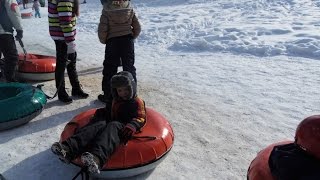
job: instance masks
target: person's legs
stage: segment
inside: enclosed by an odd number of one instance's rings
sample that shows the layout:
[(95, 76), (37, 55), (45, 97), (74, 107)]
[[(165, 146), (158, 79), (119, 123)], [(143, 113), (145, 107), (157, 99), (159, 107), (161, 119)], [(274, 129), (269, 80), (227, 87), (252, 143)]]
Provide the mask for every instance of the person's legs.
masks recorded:
[(38, 17), (41, 18), (40, 11), (41, 10), (37, 10), (38, 14)]
[(26, 9), (27, 8), (28, 0), (23, 0), (23, 8)]
[(137, 83), (136, 74), (136, 69), (134, 65), (135, 61), (134, 46), (134, 42), (133, 37), (129, 35), (130, 36), (124, 36), (121, 40), (122, 47), (121, 50), (121, 55), (123, 70), (126, 71), (130, 72)]
[(0, 50), (3, 54), (4, 58), (5, 58), (3, 72), (4, 70), (4, 76), (7, 82), (16, 82), (15, 75), (16, 68), (18, 61), (18, 54), (15, 42), (13, 35), (9, 34), (4, 34), (0, 35), (1, 46), (1, 50)]
[(107, 160), (111, 155), (114, 151), (116, 147), (118, 147), (120, 143), (120, 139), (118, 134), (119, 132), (124, 126), (123, 124), (117, 121), (113, 121), (109, 123), (108, 123), (104, 130), (98, 135), (90, 146), (89, 152), (98, 157), (100, 161), (99, 165), (103, 166)]
[(67, 71), (72, 88), (72, 96), (76, 96), (82, 98), (87, 98), (89, 95), (83, 91), (79, 81), (78, 78), (77, 70), (76, 69), (76, 64), (77, 54), (76, 52), (74, 53), (68, 54), (69, 65), (68, 63), (67, 67)]
[(39, 16), (37, 17), (41, 18), (40, 13), (40, 11), (39, 10), (35, 10), (35, 17)]
[(103, 97), (101, 96), (103, 99), (100, 99), (100, 97), (98, 97), (101, 101), (105, 102), (112, 99), (111, 92), (110, 79), (111, 81), (112, 76), (116, 74), (117, 72), (118, 67), (120, 63), (120, 59), (119, 50), (116, 45), (117, 45), (117, 38), (113, 38), (109, 40), (108, 40), (106, 44), (105, 53), (105, 59), (103, 63), (103, 70), (102, 89), (103, 93), (104, 91)]
[(55, 75), (56, 87), (58, 91), (58, 99), (63, 102), (67, 103), (71, 103), (72, 101), (72, 100), (65, 90), (65, 85), (64, 74), (68, 57), (67, 52), (67, 44), (63, 41), (61, 41), (55, 40), (56, 50), (56, 64)]
[(95, 140), (94, 139), (102, 133), (106, 127), (106, 121), (97, 121), (97, 122), (84, 127), (80, 129), (73, 135), (64, 142), (62, 143), (69, 146), (70, 148), (71, 153), (75, 156), (77, 156), (81, 154), (86, 151), (87, 147), (90, 146), (91, 142)]
[(54, 154), (58, 155), (61, 160), (67, 163), (68, 163), (73, 159), (85, 152), (88, 145), (95, 137), (103, 131), (106, 126), (106, 122), (104, 121), (99, 121), (95, 123), (93, 123), (82, 128), (75, 132), (75, 134), (70, 137), (65, 141), (61, 143), (57, 142), (52, 145), (51, 149)]
[(118, 134), (121, 129), (125, 126), (121, 123), (116, 121), (111, 121), (113, 122), (108, 123), (104, 130), (97, 136), (96, 137), (89, 146), (90, 147), (87, 152), (84, 152), (81, 156), (81, 161), (88, 167), (88, 171), (92, 173), (100, 173), (99, 169), (101, 169), (107, 160), (111, 155), (114, 151), (116, 147), (120, 144), (120, 139)]

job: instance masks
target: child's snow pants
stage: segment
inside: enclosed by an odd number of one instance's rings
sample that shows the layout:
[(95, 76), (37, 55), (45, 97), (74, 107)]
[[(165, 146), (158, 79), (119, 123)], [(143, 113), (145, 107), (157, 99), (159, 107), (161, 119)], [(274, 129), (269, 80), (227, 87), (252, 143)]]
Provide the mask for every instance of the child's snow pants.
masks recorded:
[(120, 139), (118, 133), (124, 126), (123, 124), (117, 121), (112, 121), (106, 124), (106, 121), (98, 121), (88, 125), (80, 129), (72, 136), (65, 141), (64, 144), (69, 146), (71, 150), (71, 154), (75, 157), (79, 156), (84, 152), (89, 152), (95, 155), (99, 158), (101, 167), (111, 155), (115, 149), (120, 143)]

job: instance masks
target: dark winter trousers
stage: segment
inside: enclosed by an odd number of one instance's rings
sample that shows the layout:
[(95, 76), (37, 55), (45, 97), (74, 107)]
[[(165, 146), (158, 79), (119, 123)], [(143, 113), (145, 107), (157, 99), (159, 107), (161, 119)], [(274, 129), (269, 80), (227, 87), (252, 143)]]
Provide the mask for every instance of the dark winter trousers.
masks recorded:
[(123, 70), (131, 73), (136, 81), (136, 69), (134, 65), (135, 60), (134, 47), (134, 41), (132, 35), (124, 35), (126, 36), (115, 37), (108, 40), (107, 40), (106, 44), (105, 53), (105, 59), (103, 63), (103, 71), (102, 90), (107, 97), (109, 97), (111, 93), (111, 90), (110, 81), (113, 75), (117, 74), (118, 66), (122, 63)]
[(117, 121), (113, 121), (106, 124), (106, 121), (98, 121), (88, 125), (80, 129), (72, 136), (66, 140), (63, 144), (68, 145), (71, 150), (72, 156), (76, 157), (80, 155), (84, 152), (89, 152), (95, 155), (99, 158), (101, 168), (109, 158), (114, 151), (116, 147), (120, 144), (120, 139), (118, 134), (119, 130), (125, 126), (123, 124)]
[(58, 89), (61, 82), (61, 86), (58, 92), (65, 91), (65, 85), (64, 72), (67, 67), (67, 71), (72, 88), (76, 89), (80, 87), (78, 76), (76, 69), (76, 65), (77, 53), (67, 54), (67, 48), (68, 50), (67, 44), (63, 41), (55, 40), (56, 50), (56, 68), (55, 72), (56, 88)]
[(18, 61), (18, 54), (14, 38), (12, 34), (0, 34), (0, 52), (2, 52), (5, 60), (3, 69), (4, 71), (4, 76), (8, 82), (15, 81), (15, 72)]

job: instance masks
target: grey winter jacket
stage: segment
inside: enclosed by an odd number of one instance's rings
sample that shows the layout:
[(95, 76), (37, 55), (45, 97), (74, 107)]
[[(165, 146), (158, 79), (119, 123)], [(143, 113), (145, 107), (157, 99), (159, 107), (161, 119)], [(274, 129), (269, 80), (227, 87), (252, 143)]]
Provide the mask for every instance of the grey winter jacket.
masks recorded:
[[(2, 0), (0, 1), (4, 1), (4, 5), (9, 19), (5, 19), (5, 20), (10, 21), (12, 25), (15, 30), (23, 30), (22, 28), (21, 21), (21, 17), (20, 10), (18, 4), (16, 0)], [(0, 25), (0, 34), (12, 34), (12, 32), (5, 31), (1, 24)]]

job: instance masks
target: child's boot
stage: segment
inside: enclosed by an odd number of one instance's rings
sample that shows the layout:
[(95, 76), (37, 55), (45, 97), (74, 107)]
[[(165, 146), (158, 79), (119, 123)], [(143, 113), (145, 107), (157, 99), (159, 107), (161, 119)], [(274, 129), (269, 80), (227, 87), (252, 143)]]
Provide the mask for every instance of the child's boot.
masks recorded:
[(51, 147), (52, 152), (58, 156), (60, 160), (64, 162), (65, 163), (69, 164), (71, 162), (70, 149), (69, 147), (65, 145), (58, 142), (55, 142)]
[(98, 173), (98, 174), (100, 173), (99, 166), (99, 161), (98, 157), (97, 157), (94, 155), (88, 152), (86, 152), (81, 155), (81, 160), (83, 164), (87, 167), (89, 172), (92, 173)]

